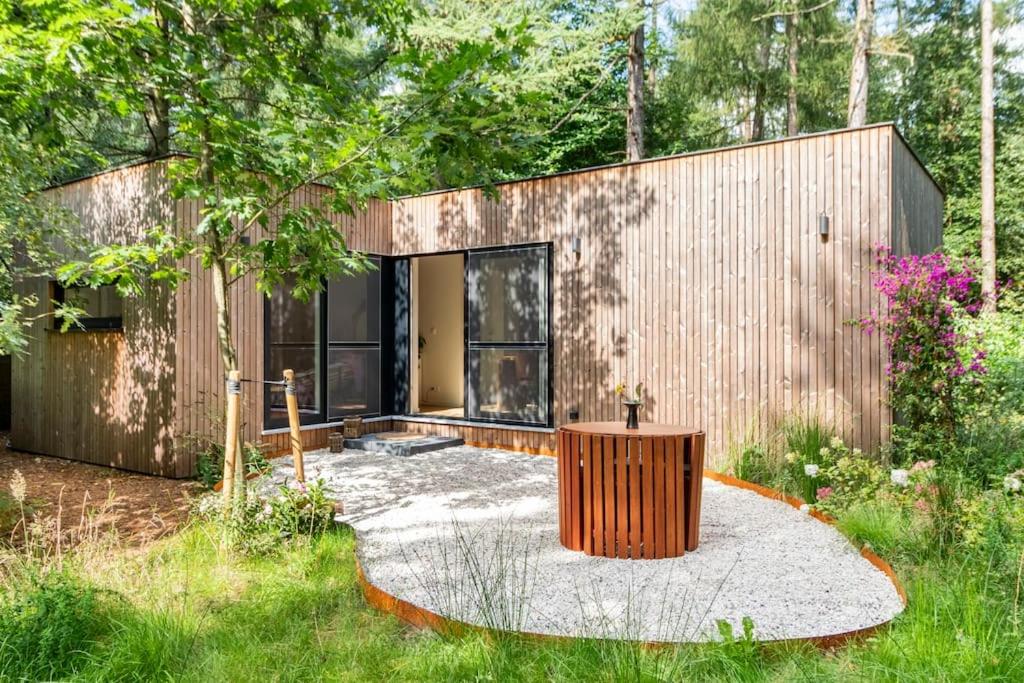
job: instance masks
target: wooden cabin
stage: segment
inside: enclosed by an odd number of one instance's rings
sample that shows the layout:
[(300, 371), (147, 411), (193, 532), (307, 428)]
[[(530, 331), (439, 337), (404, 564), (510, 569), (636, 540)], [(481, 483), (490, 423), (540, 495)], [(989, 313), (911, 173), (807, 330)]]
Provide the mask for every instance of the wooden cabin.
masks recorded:
[[(282, 388), (260, 382), (280, 379), (283, 368), (295, 369), (306, 447), (323, 447), (345, 417), (361, 415), (365, 429), (459, 435), (471, 444), (553, 453), (555, 426), (571, 421), (625, 419), (612, 387), (620, 382), (645, 384), (643, 420), (704, 428), (710, 465), (722, 465), (729, 444), (787, 414), (812, 413), (835, 424), (854, 446), (877, 448), (890, 426), (883, 341), (849, 324), (881, 304), (871, 284), (875, 245), (888, 245), (898, 253), (927, 253), (942, 245), (943, 192), (890, 123), (501, 183), (499, 201), (473, 187), (373, 203), (357, 217), (337, 215), (351, 247), (372, 254), (379, 267), (374, 273), (327, 283), (321, 296), (302, 304), (282, 290), (267, 299), (256, 291), (251, 277), (235, 285), (231, 301), (243, 379), (244, 439), (284, 452), (288, 443)], [(219, 434), (224, 382), (214, 332), (214, 307), (207, 275), (190, 260), (191, 279), (174, 292), (153, 284), (143, 297), (120, 300), (103, 291), (88, 292), (96, 320), (86, 329), (61, 334), (43, 319), (36, 324), (28, 354), (14, 361), (11, 442), (17, 449), (173, 477), (193, 474), (197, 439)], [(120, 168), (51, 188), (50, 197), (79, 215), (88, 235), (98, 241), (135, 240), (154, 224), (191, 227), (200, 219), (196, 201), (170, 198), (166, 159)], [(323, 202), (328, 189), (313, 185), (296, 194), (294, 202)], [(55, 295), (54, 283), (39, 281), (27, 286), (45, 300)]]

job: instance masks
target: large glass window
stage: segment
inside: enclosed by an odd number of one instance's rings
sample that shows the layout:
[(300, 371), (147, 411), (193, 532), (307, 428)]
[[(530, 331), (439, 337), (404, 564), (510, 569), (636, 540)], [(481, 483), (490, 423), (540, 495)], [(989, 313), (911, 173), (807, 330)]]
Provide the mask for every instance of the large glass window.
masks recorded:
[(467, 416), (478, 419), (545, 424), (549, 421), (549, 398), (550, 394), (548, 332), (549, 322), (549, 252), (546, 246), (470, 252), (468, 260), (468, 357), (469, 363)]
[(378, 414), (380, 410), (381, 338), (380, 314), (381, 310), (381, 282), (380, 259), (374, 259), (377, 269), (357, 275), (343, 277), (329, 283), (327, 290), (328, 310), (328, 372), (327, 385), (328, 405), (327, 418), (332, 419), (352, 415)]
[[(320, 296), (314, 295), (305, 303), (292, 296), (292, 282), (287, 282), (275, 290), (266, 309), (268, 354), (265, 378), (271, 381), (279, 381), (285, 368), (295, 371), (297, 400), (302, 422), (315, 422), (321, 413), (320, 348)], [(267, 425), (287, 425), (287, 413), (284, 386), (268, 385), (266, 396)]]
[[(285, 369), (294, 369), (300, 417), (302, 424), (320, 423), (352, 415), (375, 415), (381, 412), (381, 260), (374, 258), (375, 270), (352, 276), (345, 276), (328, 282), (325, 291), (303, 303), (291, 296), (292, 282), (286, 282), (273, 293), (266, 307), (266, 332), (267, 348), (265, 379), (279, 382)], [(288, 426), (284, 386), (266, 385), (265, 427), (271, 428)]]

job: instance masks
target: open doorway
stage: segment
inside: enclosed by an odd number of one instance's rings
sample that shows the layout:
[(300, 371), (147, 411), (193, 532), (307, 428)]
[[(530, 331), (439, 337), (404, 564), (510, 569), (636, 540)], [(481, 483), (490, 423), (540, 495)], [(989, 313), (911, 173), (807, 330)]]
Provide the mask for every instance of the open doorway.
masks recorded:
[(412, 259), (410, 277), (412, 294), (411, 327), (413, 348), (418, 349), (418, 357), (412, 371), (410, 396), (411, 412), (435, 417), (460, 418), (465, 417), (465, 375), (464, 370), (465, 348), (464, 325), (464, 256), (460, 253), (417, 257)]

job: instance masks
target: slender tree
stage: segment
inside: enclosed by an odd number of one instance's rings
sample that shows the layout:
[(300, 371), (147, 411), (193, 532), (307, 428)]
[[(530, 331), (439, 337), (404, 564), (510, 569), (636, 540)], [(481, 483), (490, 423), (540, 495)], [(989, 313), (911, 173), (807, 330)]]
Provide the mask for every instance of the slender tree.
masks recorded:
[(982, 290), (988, 295), (986, 306), (993, 311), (996, 304), (995, 292), (996, 282), (996, 234), (995, 211), (995, 146), (993, 80), (993, 19), (992, 0), (981, 0), (981, 209), (981, 234)]
[(797, 88), (799, 76), (799, 22), (800, 16), (798, 12), (794, 12), (786, 16), (787, 67), (788, 75), (787, 104), (787, 136), (796, 136), (799, 132), (799, 116)]
[(645, 51), (644, 22), (642, 18), (629, 37), (628, 46), (627, 101), (626, 126), (626, 161), (636, 161), (644, 158), (644, 107)]
[(857, 0), (857, 8), (854, 39), (853, 55), (850, 74), (847, 123), (851, 127), (864, 126), (867, 121), (869, 82), (869, 56), (874, 26), (874, 0)]

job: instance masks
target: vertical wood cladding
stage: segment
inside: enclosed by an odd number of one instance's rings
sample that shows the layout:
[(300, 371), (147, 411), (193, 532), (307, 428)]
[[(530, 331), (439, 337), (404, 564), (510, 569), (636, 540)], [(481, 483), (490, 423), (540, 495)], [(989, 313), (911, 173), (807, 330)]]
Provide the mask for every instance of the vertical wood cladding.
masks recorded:
[[(500, 184), (497, 201), (480, 189), (456, 190), (375, 203), (356, 216), (336, 215), (352, 248), (382, 255), (410, 255), (482, 247), (543, 242), (553, 244), (554, 414), (558, 425), (575, 409), (583, 421), (624, 419), (611, 388), (620, 381), (645, 383), (647, 403), (642, 419), (704, 429), (709, 463), (722, 465), (729, 445), (795, 411), (815, 414), (838, 425), (852, 445), (877, 448), (889, 422), (882, 343), (848, 324), (882, 304), (870, 282), (874, 245), (889, 244), (899, 253), (923, 253), (941, 246), (943, 195), (891, 125), (884, 124)], [(156, 286), (126, 305), (124, 332), (57, 334), (36, 326), (28, 356), (14, 366), (13, 443), (17, 448), (173, 476), (193, 471), (195, 450), (186, 446), (189, 435), (217, 435), (224, 375), (216, 345), (214, 307), (206, 272), (189, 260), (191, 279), (172, 293)], [(106, 242), (137, 239), (147, 227), (162, 222), (192, 229), (200, 218), (194, 200), (169, 200), (163, 161), (115, 171), (51, 190), (52, 197), (83, 217), (87, 230)], [(263, 377), (263, 299), (250, 276), (234, 285), (231, 303), (242, 377), (259, 382)], [(473, 443), (552, 453), (555, 439), (551, 433), (396, 422), (374, 426), (458, 435)], [(278, 435), (261, 435), (263, 406), (259, 384), (244, 385), (243, 437), (275, 445)], [(295, 193), (292, 203), (323, 203), (329, 190), (315, 185)], [(308, 430), (303, 435), (310, 445), (325, 445), (327, 430)], [(830, 220), (827, 240), (817, 234), (821, 214)], [(26, 286), (46, 299), (44, 281)]]

